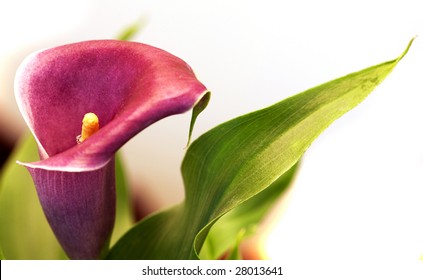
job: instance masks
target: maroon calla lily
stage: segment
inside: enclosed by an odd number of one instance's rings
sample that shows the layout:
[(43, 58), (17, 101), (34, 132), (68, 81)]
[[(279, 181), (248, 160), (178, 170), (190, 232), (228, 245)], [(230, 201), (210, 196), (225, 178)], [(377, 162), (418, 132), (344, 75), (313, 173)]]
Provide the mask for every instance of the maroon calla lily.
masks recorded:
[[(204, 85), (197, 80), (191, 68), (182, 60), (162, 50), (141, 43), (112, 40), (99, 40), (75, 43), (44, 50), (28, 57), (19, 68), (15, 83), (15, 95), (21, 112), (37, 142), (40, 158), (39, 162), (23, 163), (32, 175), (43, 210), (57, 238), (70, 258), (75, 259), (93, 259), (100, 258), (103, 250), (107, 249), (108, 243), (114, 222), (115, 208), (115, 192), (114, 153), (125, 143), (139, 132), (151, 124), (167, 116), (184, 112), (192, 108), (207, 91)], [(100, 123), (100, 129), (81, 144), (77, 144), (76, 138), (81, 132), (81, 122), (85, 114), (91, 112), (96, 113)]]

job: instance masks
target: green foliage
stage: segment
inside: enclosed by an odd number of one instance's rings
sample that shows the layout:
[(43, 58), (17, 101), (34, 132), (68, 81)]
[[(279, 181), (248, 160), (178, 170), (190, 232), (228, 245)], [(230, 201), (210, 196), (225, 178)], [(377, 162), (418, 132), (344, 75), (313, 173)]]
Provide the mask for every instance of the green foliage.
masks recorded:
[[(263, 191), (294, 166), (309, 146), (331, 123), (363, 101), (370, 93), (394, 68), (410, 47), (412, 40), (404, 52), (399, 58), (348, 75), (313, 88), (264, 109), (240, 117), (220, 125), (201, 136), (189, 147), (182, 164), (182, 173), (185, 186), (186, 200), (181, 204), (146, 218), (129, 231), (110, 251), (108, 258), (115, 259), (196, 259), (213, 225), (224, 215)], [(223, 229), (222, 236), (227, 233)]]
[(0, 260), (5, 260), (1, 247), (0, 248)]
[(124, 166), (119, 153), (116, 156), (115, 173), (116, 171), (116, 217), (114, 229), (112, 234), (111, 243), (112, 245), (127, 231), (133, 226), (135, 219), (132, 209), (132, 205), (128, 191), (128, 186), (125, 177)]
[(136, 35), (140, 33), (140, 32), (145, 26), (147, 22), (147, 19), (143, 17), (141, 19), (136, 22), (132, 24), (127, 27), (117, 36), (116, 37), (118, 40), (129, 41), (133, 39)]
[(188, 139), (187, 146), (190, 144), (191, 140), (191, 138), (194, 126), (198, 116), (207, 106), (209, 102), (211, 94), (210, 92), (207, 92), (198, 102), (194, 107), (192, 111), (192, 115), (190, 124), (189, 133)]
[(260, 223), (266, 215), (273, 207), (275, 203), (288, 189), (292, 182), (298, 168), (298, 164), (296, 164), (268, 187), (250, 199), (244, 202), (218, 220), (212, 227), (207, 237), (200, 254), (201, 259), (220, 259), (228, 249), (232, 251), (231, 257), (237, 255), (236, 249), (241, 241), (239, 236), (242, 236), (242, 239), (252, 236)]

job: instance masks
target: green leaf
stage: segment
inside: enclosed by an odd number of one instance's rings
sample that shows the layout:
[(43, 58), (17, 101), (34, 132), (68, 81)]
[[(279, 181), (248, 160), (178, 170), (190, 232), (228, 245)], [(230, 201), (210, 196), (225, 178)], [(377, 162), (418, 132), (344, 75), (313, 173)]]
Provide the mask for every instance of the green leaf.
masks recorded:
[(394, 68), (408, 50), (412, 41), (401, 56), (393, 60), (356, 72), (321, 85), (289, 98), (272, 106), (246, 115), (217, 126), (194, 141), (188, 149), (182, 164), (182, 173), (185, 186), (186, 197), (184, 203), (146, 218), (129, 231), (110, 251), (108, 258), (117, 259), (196, 259), (213, 224), (226, 213), (264, 190), (293, 166), (311, 144), (331, 123), (363, 101), (370, 93)]
[(39, 202), (31, 177), (26, 169), (15, 163), (17, 159), (29, 162), (38, 160), (37, 146), (33, 137), (26, 136), (18, 143), (13, 153), (6, 164), (0, 180), (0, 243), (2, 246), (4, 257), (8, 259), (62, 259), (66, 258), (64, 253), (56, 239), (45, 217)]
[(246, 236), (247, 230), (244, 228), (242, 228), (238, 233), (236, 237), (235, 242), (232, 248), (230, 248), (229, 254), (227, 258), (225, 259), (230, 260), (241, 260), (242, 258), (242, 256), (240, 250), (240, 246), (242, 241)]
[(298, 162), (268, 187), (261, 192), (241, 204), (218, 220), (212, 227), (206, 239), (200, 254), (201, 259), (218, 259), (233, 246), (240, 242), (239, 238), (239, 234), (243, 232), (242, 238), (247, 238), (255, 234), (256, 229), (265, 216), (273, 207), (276, 201), (280, 199), (283, 194), (287, 191), (295, 176), (298, 166)]
[(196, 120), (199, 115), (207, 106), (209, 102), (211, 94), (210, 92), (207, 92), (197, 103), (194, 107), (192, 113), (191, 121), (190, 123), (189, 134), (188, 138), (187, 147), (188, 147), (191, 141), (191, 138), (193, 130)]
[(3, 253), (1, 247), (0, 248), (0, 260), (5, 260), (4, 254)]
[(129, 196), (127, 183), (125, 179), (125, 175), (124, 168), (119, 152), (116, 156), (115, 173), (116, 171), (116, 217), (114, 229), (112, 234), (111, 243), (112, 245), (127, 231), (133, 226), (135, 219), (133, 214), (131, 201)]
[(138, 33), (143, 29), (147, 22), (147, 19), (143, 17), (141, 19), (127, 27), (117, 36), (115, 37), (119, 40), (128, 41), (133, 39), (136, 35)]

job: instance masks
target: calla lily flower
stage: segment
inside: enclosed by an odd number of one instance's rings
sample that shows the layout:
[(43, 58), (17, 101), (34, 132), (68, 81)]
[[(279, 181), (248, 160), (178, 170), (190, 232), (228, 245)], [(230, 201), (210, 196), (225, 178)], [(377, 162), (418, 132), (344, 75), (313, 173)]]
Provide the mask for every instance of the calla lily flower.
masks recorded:
[[(99, 40), (75, 43), (44, 50), (28, 57), (18, 69), (15, 84), (15, 96), (21, 112), (36, 140), (40, 157), (40, 161), (29, 163), (22, 163), (29, 171), (33, 179), (44, 212), (57, 238), (68, 255), (72, 259), (98, 259), (107, 248), (114, 222), (115, 210), (115, 187), (114, 156), (118, 149), (134, 136), (152, 123), (170, 115), (184, 112), (192, 108), (207, 92), (206, 87), (198, 81), (190, 67), (182, 60), (162, 50), (141, 43), (112, 40)], [(81, 123), (86, 113), (94, 113), (98, 119), (99, 129), (78, 143), (77, 138), (81, 133)]]

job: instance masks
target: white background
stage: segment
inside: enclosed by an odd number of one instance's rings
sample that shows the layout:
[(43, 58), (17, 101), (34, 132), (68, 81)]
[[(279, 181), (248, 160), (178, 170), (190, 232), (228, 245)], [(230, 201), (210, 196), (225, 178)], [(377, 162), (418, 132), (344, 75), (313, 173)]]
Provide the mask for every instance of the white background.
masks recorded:
[[(423, 253), (423, 99), (423, 6), (419, 0), (383, 1), (360, 0), (350, 1), (256, 1), (133, 0), (107, 1), (94, 0), (52, 1), (45, 0), (31, 1), (18, 0), (0, 2), (0, 125), (7, 128), (12, 138), (24, 128), (13, 98), (13, 77), (19, 62), (32, 51), (74, 41), (115, 37), (124, 27), (140, 20), (146, 22), (143, 30), (135, 39), (164, 49), (186, 60), (196, 72), (199, 78), (213, 93), (210, 105), (197, 122), (194, 138), (225, 120), (269, 105), (308, 88), (349, 73), (397, 57), (413, 36), (418, 35), (409, 53), (386, 80), (363, 103), (336, 122), (313, 144), (304, 157), (302, 166), (289, 197), (278, 209), (264, 236), (265, 252), (269, 258), (329, 271), (334, 275), (364, 276), (355, 266), (366, 265), (373, 275), (404, 271), (400, 263), (415, 262)], [(189, 114), (169, 118), (154, 125), (129, 142), (124, 148), (126, 164), (135, 186), (134, 193), (142, 199), (145, 207), (152, 210), (183, 200), (183, 187), (179, 172), (188, 130)]]

